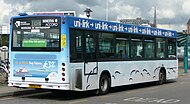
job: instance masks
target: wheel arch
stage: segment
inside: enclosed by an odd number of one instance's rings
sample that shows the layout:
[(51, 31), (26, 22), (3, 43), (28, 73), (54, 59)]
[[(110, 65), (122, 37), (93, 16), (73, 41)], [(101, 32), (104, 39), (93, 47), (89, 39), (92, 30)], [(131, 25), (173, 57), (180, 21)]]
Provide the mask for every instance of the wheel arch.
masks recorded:
[[(109, 93), (109, 90), (111, 86), (111, 75), (109, 71), (107, 70), (105, 70), (101, 72), (99, 79), (99, 89), (97, 90), (97, 94), (102, 95)], [(102, 84), (103, 81), (103, 86)]]
[(167, 77), (166, 68), (165, 67), (161, 67), (160, 70), (160, 72), (163, 71), (165, 75), (166, 79)]
[(110, 79), (110, 86), (111, 84), (111, 75), (109, 71), (107, 70), (105, 70), (101, 72), (99, 79), (99, 81), (101, 77), (106, 74), (106, 76), (107, 74)]
[(167, 81), (167, 77), (166, 73), (167, 75), (166, 70), (164, 67), (161, 67), (159, 73), (159, 77), (158, 75), (159, 79), (158, 84), (161, 85)]

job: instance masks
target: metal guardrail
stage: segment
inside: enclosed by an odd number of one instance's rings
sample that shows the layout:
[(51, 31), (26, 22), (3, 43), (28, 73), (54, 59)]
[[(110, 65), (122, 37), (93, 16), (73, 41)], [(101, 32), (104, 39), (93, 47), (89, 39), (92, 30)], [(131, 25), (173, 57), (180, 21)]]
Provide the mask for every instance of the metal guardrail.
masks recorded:
[(8, 59), (7, 59), (3, 61), (0, 61), (0, 83), (7, 83), (8, 79), (8, 77), (10, 72), (9, 68), (10, 70), (9, 63)]

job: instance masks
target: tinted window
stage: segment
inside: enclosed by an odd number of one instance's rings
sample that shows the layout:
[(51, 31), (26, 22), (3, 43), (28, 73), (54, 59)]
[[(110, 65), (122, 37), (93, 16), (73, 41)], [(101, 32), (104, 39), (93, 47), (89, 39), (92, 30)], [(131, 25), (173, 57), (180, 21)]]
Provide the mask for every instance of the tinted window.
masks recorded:
[(154, 38), (145, 38), (144, 43), (144, 50), (145, 58), (155, 58), (155, 46), (154, 42), (155, 42)]
[(156, 38), (156, 49), (157, 47), (156, 52), (156, 57), (159, 58), (165, 58), (166, 53), (165, 48), (166, 50), (165, 46), (165, 42), (166, 43), (164, 38)]
[(132, 38), (131, 41), (131, 58), (142, 58), (143, 56), (143, 46), (141, 38)]
[(175, 58), (176, 56), (176, 40), (174, 39), (169, 39), (168, 42), (168, 57), (171, 58)]
[(123, 34), (121, 35), (117, 35), (116, 38), (116, 58), (123, 59), (129, 58), (129, 37), (128, 37)]
[(71, 61), (81, 61), (82, 59), (82, 36), (83, 32), (79, 30), (70, 30), (70, 51), (71, 57), (70, 55)]
[(110, 33), (101, 33), (99, 36), (99, 54), (100, 58), (113, 58), (114, 56), (114, 34)]

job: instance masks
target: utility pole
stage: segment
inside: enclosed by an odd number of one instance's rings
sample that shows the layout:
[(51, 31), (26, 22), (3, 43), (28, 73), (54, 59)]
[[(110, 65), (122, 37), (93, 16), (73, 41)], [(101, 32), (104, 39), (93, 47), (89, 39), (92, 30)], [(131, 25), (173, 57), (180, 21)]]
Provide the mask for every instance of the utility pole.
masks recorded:
[(154, 24), (153, 22), (155, 28), (156, 26), (157, 28), (157, 16), (156, 11), (156, 7), (155, 5), (154, 12)]
[(106, 3), (106, 21), (108, 21), (108, 20), (109, 12), (108, 14), (109, 10), (109, 0), (107, 0)]
[(154, 13), (154, 14), (153, 27), (157, 27), (157, 14), (156, 7), (157, 3), (156, 0), (155, 0)]
[(185, 40), (186, 40), (184, 44), (184, 74), (187, 74), (188, 72), (188, 34), (186, 32), (185, 36)]

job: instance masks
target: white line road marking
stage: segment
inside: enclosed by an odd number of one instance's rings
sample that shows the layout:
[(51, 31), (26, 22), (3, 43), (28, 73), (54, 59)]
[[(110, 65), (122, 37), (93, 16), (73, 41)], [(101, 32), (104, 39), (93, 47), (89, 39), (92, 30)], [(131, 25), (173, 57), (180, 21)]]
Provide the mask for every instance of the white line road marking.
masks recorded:
[(166, 99), (160, 98), (162, 99), (158, 98), (148, 98), (134, 97), (129, 97), (131, 98), (123, 99), (123, 101), (134, 102), (148, 103), (156, 103), (167, 104), (170, 103), (168, 104), (177, 103), (181, 101), (182, 100), (176, 99)]

